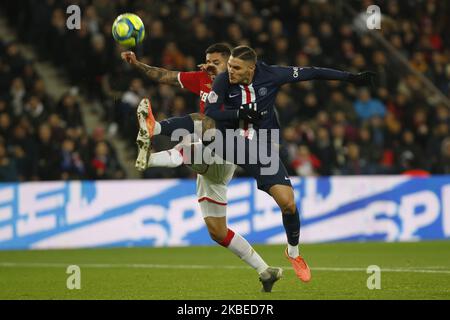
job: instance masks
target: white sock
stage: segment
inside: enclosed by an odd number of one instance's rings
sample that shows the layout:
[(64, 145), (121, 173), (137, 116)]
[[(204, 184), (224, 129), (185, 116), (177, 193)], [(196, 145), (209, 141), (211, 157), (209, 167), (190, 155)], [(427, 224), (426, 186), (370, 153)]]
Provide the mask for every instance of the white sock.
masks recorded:
[(227, 248), (229, 249), (243, 260), (260, 274), (268, 268), (268, 266), (264, 260), (261, 257), (243, 237), (239, 233), (234, 233), (233, 237)]
[(295, 258), (299, 256), (299, 252), (298, 245), (294, 246), (293, 246), (289, 244), (288, 245), (288, 254), (291, 258)]
[(161, 132), (161, 126), (159, 122), (155, 122), (154, 130), (153, 131), (153, 135), (159, 135)]
[(183, 157), (178, 150), (172, 149), (168, 150), (167, 150), (151, 154), (150, 158), (148, 162), (148, 167), (163, 167), (174, 168), (180, 166), (183, 162)]

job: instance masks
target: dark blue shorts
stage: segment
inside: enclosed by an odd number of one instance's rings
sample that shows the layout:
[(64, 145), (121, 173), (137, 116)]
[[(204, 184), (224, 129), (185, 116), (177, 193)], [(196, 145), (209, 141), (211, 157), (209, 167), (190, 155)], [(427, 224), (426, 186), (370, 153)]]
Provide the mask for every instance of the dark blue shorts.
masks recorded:
[[(226, 143), (224, 143), (224, 148), (222, 156), (225, 159), (241, 167), (248, 175), (253, 177), (257, 182), (257, 188), (268, 193), (270, 188), (275, 185), (281, 185), (292, 186), (286, 169), (279, 156), (279, 144), (271, 142), (265, 142), (257, 141), (257, 139), (250, 139), (243, 137), (236, 137), (235, 143), (227, 148)], [(227, 158), (227, 150), (229, 153), (232, 149), (234, 151), (232, 155), (228, 154)]]
[(257, 188), (268, 193), (270, 188), (275, 185), (281, 185), (292, 186), (291, 182), (287, 173), (287, 171), (283, 163), (278, 159), (279, 163), (278, 164), (278, 169), (275, 174), (269, 175), (264, 174), (260, 171), (266, 166), (257, 164), (253, 165), (250, 164), (238, 165), (243, 168), (245, 172), (255, 178), (257, 182)]

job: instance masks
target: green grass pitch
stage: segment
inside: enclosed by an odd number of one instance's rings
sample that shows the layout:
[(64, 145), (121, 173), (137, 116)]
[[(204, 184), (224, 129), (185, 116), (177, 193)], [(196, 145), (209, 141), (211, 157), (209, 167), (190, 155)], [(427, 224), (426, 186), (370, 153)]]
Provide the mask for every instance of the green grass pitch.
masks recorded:
[[(256, 245), (256, 249), (270, 265), (284, 267), (283, 278), (276, 283), (272, 293), (261, 293), (257, 273), (241, 261), (230, 252), (218, 246), (167, 248), (131, 248), (31, 251), (0, 251), (0, 299), (217, 299), (221, 300), (230, 299), (281, 299), (285, 300), (310, 299), (450, 299), (450, 242), (396, 243), (347, 243), (303, 245), (301, 249), (312, 270), (312, 281), (306, 284), (298, 281), (283, 254), (284, 246), (266, 245)], [(67, 266), (72, 264), (81, 267), (81, 290), (69, 290), (66, 286), (67, 279), (70, 275), (66, 273)], [(369, 275), (366, 270), (369, 265), (378, 265), (381, 269), (381, 289), (368, 290), (367, 283)]]

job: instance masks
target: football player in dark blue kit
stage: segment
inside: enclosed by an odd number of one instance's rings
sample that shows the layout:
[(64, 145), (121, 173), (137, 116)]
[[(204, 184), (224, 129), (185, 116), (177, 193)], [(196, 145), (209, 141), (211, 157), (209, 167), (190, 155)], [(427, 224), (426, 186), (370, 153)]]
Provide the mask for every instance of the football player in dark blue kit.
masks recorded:
[[(241, 128), (245, 132), (244, 136), (251, 139), (253, 129), (257, 137), (260, 129), (279, 130), (279, 124), (275, 115), (274, 104), (278, 91), (283, 84), (301, 81), (321, 79), (326, 80), (339, 80), (348, 81), (358, 84), (370, 83), (374, 75), (370, 72), (365, 72), (357, 75), (327, 68), (270, 66), (257, 60), (256, 52), (251, 48), (246, 46), (240, 46), (233, 49), (232, 54), (228, 62), (228, 71), (217, 76), (207, 100), (206, 109), (206, 114), (222, 126), (222, 129), (234, 129)], [(305, 261), (299, 254), (298, 246), (300, 226), (299, 213), (295, 202), (293, 190), (285, 168), (278, 157), (278, 171), (271, 175), (264, 175), (261, 171), (262, 163), (250, 164), (238, 164), (258, 181), (258, 188), (270, 194), (279, 206), (281, 210), (288, 241), (286, 256), (292, 264), (297, 275), (300, 279), (306, 282), (311, 279), (311, 273)]]
[[(370, 72), (364, 72), (356, 74), (326, 68), (269, 66), (263, 62), (257, 61), (257, 55), (252, 48), (245, 46), (240, 46), (233, 49), (228, 65), (227, 71), (218, 75), (208, 96), (205, 111), (207, 117), (215, 120), (216, 128), (224, 133), (229, 129), (242, 131), (241, 139), (246, 140), (244, 144), (234, 144), (246, 150), (233, 150), (233, 154), (238, 153), (243, 153), (247, 156), (255, 156), (250, 149), (251, 141), (258, 140), (260, 132), (268, 131), (271, 138), (278, 135), (273, 135), (280, 127), (275, 114), (274, 106), (277, 93), (283, 84), (310, 80), (338, 80), (347, 81), (357, 85), (369, 85), (373, 83), (374, 73)], [(270, 140), (268, 144), (271, 160), (276, 162), (276, 171), (268, 174), (263, 170), (266, 166), (259, 158), (259, 152), (255, 163), (246, 158), (246, 163), (234, 162), (256, 179), (258, 188), (270, 194), (281, 209), (283, 225), (285, 229), (288, 243), (285, 254), (292, 265), (298, 278), (305, 282), (311, 281), (311, 273), (307, 264), (299, 252), (300, 219), (294, 196), (294, 191), (288, 177), (286, 169), (277, 155), (273, 157), (277, 141)], [(186, 117), (172, 118), (161, 122), (157, 133), (169, 136), (175, 129), (182, 128), (190, 132), (195, 131), (192, 117)], [(221, 156), (230, 161), (226, 153)], [(230, 152), (226, 147), (224, 153)], [(236, 161), (236, 157), (231, 160)]]

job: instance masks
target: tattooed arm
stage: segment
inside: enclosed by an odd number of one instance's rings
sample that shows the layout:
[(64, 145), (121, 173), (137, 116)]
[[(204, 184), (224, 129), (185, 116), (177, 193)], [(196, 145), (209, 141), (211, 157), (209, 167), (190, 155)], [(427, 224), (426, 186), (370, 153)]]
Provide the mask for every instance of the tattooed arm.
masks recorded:
[(150, 66), (138, 61), (135, 65), (138, 69), (142, 70), (148, 77), (150, 79), (156, 82), (158, 82), (164, 84), (175, 85), (179, 85), (178, 78), (179, 71), (170, 71), (166, 69)]
[(126, 52), (122, 52), (121, 55), (122, 59), (134, 66), (146, 74), (148, 78), (156, 82), (164, 84), (175, 85), (180, 85), (178, 81), (178, 77), (179, 71), (172, 71), (162, 68), (147, 65), (137, 60), (135, 54), (131, 51)]

